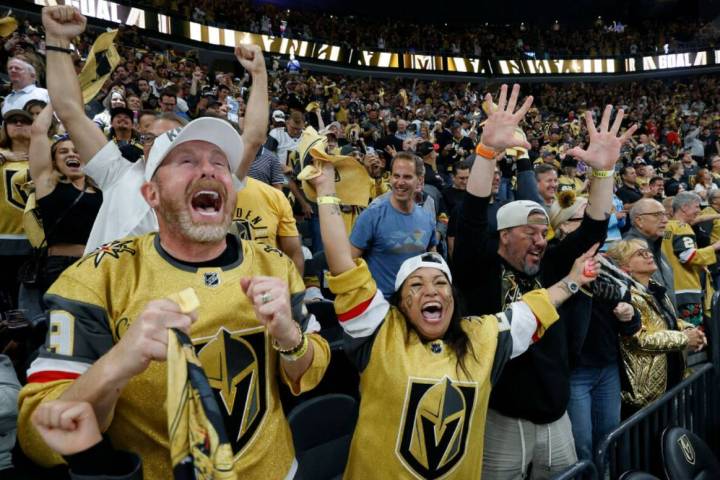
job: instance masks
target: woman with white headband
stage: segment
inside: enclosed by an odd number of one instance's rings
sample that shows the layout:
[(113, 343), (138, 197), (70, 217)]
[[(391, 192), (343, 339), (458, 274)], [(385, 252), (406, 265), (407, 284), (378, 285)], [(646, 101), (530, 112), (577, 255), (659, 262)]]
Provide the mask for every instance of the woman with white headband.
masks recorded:
[(454, 478), (480, 478), (485, 420), (490, 390), (507, 360), (522, 353), (558, 319), (556, 307), (594, 277), (596, 265), (592, 258), (595, 247), (577, 260), (568, 277), (552, 287), (528, 293), (504, 312), (482, 317), (462, 317), (450, 270), (441, 255), (428, 253), (405, 260), (397, 275), (394, 295), (388, 303), (377, 288), (364, 260), (353, 258), (335, 191), (335, 172), (331, 163), (323, 163), (321, 176), (311, 180), (317, 191), (322, 236), (330, 272), (328, 279), (330, 289), (336, 294), (335, 307), (340, 322), (345, 331), (345, 351), (360, 372), (361, 400), (358, 423), (353, 437), (345, 478), (438, 478), (450, 474)]

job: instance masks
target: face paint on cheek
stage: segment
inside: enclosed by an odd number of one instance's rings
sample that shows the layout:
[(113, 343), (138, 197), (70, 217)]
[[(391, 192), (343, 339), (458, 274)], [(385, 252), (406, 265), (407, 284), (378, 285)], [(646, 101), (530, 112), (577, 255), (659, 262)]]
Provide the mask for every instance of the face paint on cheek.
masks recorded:
[(412, 307), (413, 303), (413, 298), (414, 296), (412, 292), (411, 292), (407, 294), (403, 300), (403, 304), (408, 312)]

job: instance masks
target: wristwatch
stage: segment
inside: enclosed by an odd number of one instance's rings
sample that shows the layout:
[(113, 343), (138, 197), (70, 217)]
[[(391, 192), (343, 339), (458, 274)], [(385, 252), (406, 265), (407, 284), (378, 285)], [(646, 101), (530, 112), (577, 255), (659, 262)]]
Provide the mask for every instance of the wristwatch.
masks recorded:
[(565, 287), (571, 294), (576, 294), (579, 290), (579, 285), (575, 282), (571, 280), (565, 279), (562, 280), (562, 281)]

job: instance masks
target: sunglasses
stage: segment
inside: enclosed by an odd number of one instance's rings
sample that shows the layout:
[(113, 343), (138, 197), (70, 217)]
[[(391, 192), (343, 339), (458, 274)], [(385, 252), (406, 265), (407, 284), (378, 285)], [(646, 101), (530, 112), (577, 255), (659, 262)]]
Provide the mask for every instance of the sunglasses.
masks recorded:
[(18, 124), (27, 125), (31, 125), (32, 121), (26, 118), (22, 117), (12, 117), (4, 121), (6, 122), (4, 123), (17, 125)]

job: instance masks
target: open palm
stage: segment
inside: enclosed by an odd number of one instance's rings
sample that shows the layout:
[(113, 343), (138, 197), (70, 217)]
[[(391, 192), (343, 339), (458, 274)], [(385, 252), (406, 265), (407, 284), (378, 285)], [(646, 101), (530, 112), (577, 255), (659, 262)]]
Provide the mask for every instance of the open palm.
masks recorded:
[(612, 105), (607, 105), (602, 116), (599, 131), (595, 125), (589, 110), (585, 114), (586, 125), (588, 130), (590, 143), (586, 150), (576, 146), (568, 151), (567, 155), (580, 159), (595, 170), (613, 170), (616, 163), (620, 157), (620, 149), (630, 138), (637, 129), (637, 125), (633, 125), (623, 134), (618, 136), (624, 114), (623, 109), (619, 110), (611, 127), (609, 126), (612, 109)]
[[(500, 151), (510, 148), (517, 147), (530, 148), (530, 144), (515, 132), (517, 128), (534, 101), (532, 96), (527, 97), (521, 107), (515, 112), (520, 89), (518, 83), (513, 86), (509, 101), (507, 99), (507, 85), (503, 84), (500, 91), (497, 108), (493, 111), (489, 111), (487, 121), (485, 122), (480, 142), (485, 146), (496, 151)], [(486, 105), (492, 105), (492, 96), (488, 93), (485, 97)]]

